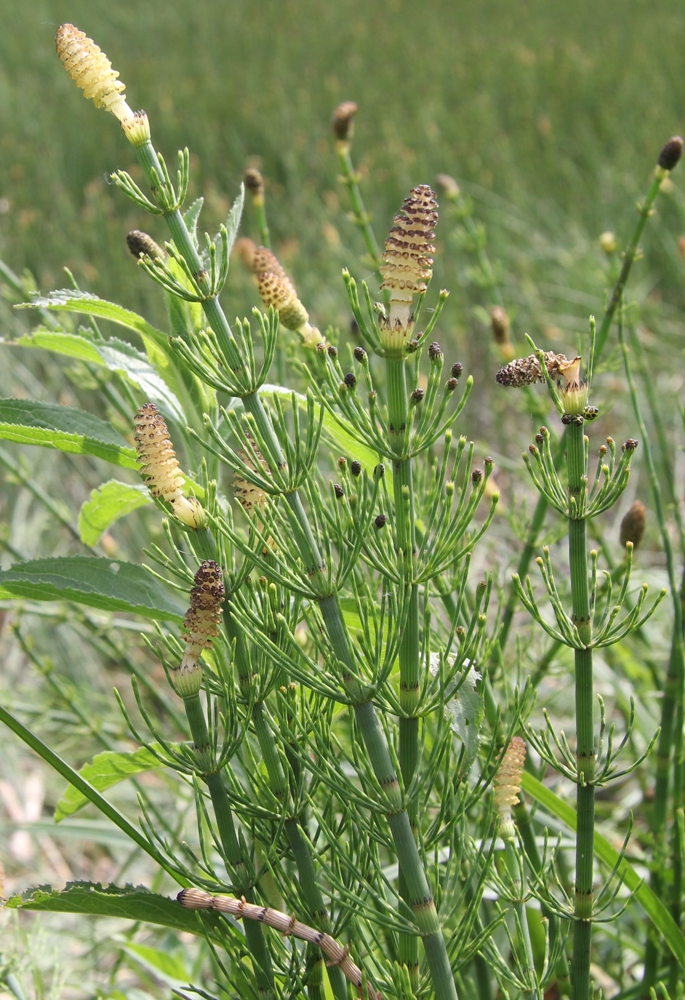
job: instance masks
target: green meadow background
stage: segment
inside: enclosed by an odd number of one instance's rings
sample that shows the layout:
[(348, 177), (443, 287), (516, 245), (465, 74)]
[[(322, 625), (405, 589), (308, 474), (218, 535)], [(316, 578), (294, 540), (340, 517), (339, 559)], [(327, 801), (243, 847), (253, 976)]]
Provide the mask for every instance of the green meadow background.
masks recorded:
[[(115, 167), (130, 167), (134, 159), (112, 119), (78, 96), (55, 56), (53, 38), (58, 24), (70, 20), (97, 40), (119, 69), (133, 107), (143, 106), (150, 116), (156, 143), (170, 157), (186, 143), (192, 151), (193, 193), (206, 193), (206, 226), (222, 218), (249, 159), (257, 156), (268, 182), (272, 231), (318, 323), (346, 322), (338, 271), (355, 260), (362, 244), (346, 218), (347, 204), (339, 186), (329, 127), (331, 111), (343, 99), (359, 103), (354, 155), (365, 176), (364, 193), (381, 239), (409, 186), (432, 181), (438, 171), (454, 175), (476, 199), (476, 214), (487, 222), (492, 256), (504, 258), (512, 289), (510, 306), (523, 310), (527, 329), (566, 325), (564, 302), (525, 306), (519, 287), (523, 280), (590, 285), (574, 276), (574, 267), (604, 229), (625, 235), (633, 221), (633, 207), (664, 140), (685, 128), (685, 75), (683, 71), (684, 7), (678, 0), (573, 0), (448, 2), (271, 0), (104, 2), (93, 0), (3, 2), (4, 20), (0, 48), (0, 254), (17, 272), (29, 267), (42, 289), (63, 284), (61, 268), (68, 264), (82, 286), (148, 312), (160, 309), (157, 294), (131, 264), (123, 240), (126, 230), (150, 222), (105, 181)], [(660, 275), (655, 293), (680, 306), (683, 268), (674, 237), (684, 227), (678, 192), (660, 202), (663, 226), (653, 226), (645, 244), (649, 260)], [(439, 263), (437, 275), (451, 279), (448, 262)], [(601, 289), (595, 289), (595, 310), (601, 307)]]

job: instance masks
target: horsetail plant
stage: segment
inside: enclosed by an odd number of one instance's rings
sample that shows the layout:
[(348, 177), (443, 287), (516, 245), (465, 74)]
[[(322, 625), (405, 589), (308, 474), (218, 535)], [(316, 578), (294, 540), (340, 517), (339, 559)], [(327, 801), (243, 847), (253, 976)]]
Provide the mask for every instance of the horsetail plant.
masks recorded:
[[(596, 418), (598, 410), (587, 403), (595, 353), (595, 327), (592, 319), (589, 343), (589, 375), (581, 377), (581, 356), (570, 360), (538, 350), (527, 359), (513, 361), (498, 374), (500, 384), (514, 386), (544, 379), (566, 431), (566, 473), (564, 481), (555, 468), (547, 428), (542, 427), (524, 460), (531, 478), (540, 495), (567, 520), (572, 613), (566, 612), (553, 572), (549, 548), (537, 560), (557, 625), (550, 625), (540, 612), (529, 578), (524, 584), (518, 575), (513, 578), (520, 600), (538, 624), (553, 638), (574, 650), (576, 738), (573, 751), (562, 732), (559, 736), (548, 719), (546, 731), (527, 730), (529, 738), (542, 759), (577, 785), (577, 823), (574, 895), (563, 915), (574, 919), (571, 977), (574, 1000), (588, 1000), (592, 994), (590, 973), (592, 924), (607, 905), (608, 883), (595, 896), (594, 859), (595, 789), (639, 766), (645, 755), (619, 772), (616, 761), (630, 734), (630, 727), (618, 750), (613, 749), (611, 733), (603, 758), (604, 718), (602, 709), (599, 745), (596, 738), (593, 650), (613, 644), (646, 622), (666, 593), (664, 589), (647, 612), (641, 613), (648, 592), (645, 584), (634, 607), (619, 621), (630, 578), (631, 565), (630, 554), (618, 600), (612, 605), (610, 586), (601, 613), (597, 607), (597, 552), (588, 552), (588, 521), (615, 504), (627, 486), (632, 456), (639, 442), (628, 438), (617, 461), (615, 443), (609, 438), (600, 448), (598, 465), (593, 482), (589, 471), (589, 442), (583, 424)], [(646, 752), (655, 744), (656, 735)]]
[[(462, 1000), (566, 995), (569, 975), (565, 925), (573, 925), (570, 976), (573, 1000), (591, 1000), (592, 923), (617, 918), (632, 899), (618, 900), (628, 868), (625, 843), (603, 885), (596, 886), (595, 855), (610, 859), (612, 850), (595, 831), (595, 789), (628, 776), (647, 758), (654, 740), (631, 763), (618, 760), (630, 740), (634, 710), (618, 747), (601, 698), (595, 706), (593, 653), (641, 631), (662, 598), (647, 606), (647, 587), (631, 592), (632, 555), (644, 536), (645, 509), (637, 501), (620, 526), (621, 559), (601, 581), (598, 553), (588, 547), (588, 521), (613, 508), (626, 489), (637, 441), (605, 439), (592, 470), (586, 428), (599, 414), (590, 397), (591, 382), (654, 199), (683, 149), (677, 138), (665, 146), (598, 336), (592, 322), (585, 377), (581, 352), (537, 351), (518, 359), (497, 268), (490, 262), (471, 201), (447, 174), (437, 184), (477, 263), (472, 279), (489, 297), (489, 311), (480, 308), (504, 363), (496, 381), (508, 391), (520, 387), (541, 423), (550, 403), (534, 393), (543, 382), (560, 419), (559, 435), (542, 425), (523, 460), (539, 500), (510, 597), (505, 600), (483, 541), (499, 509), (493, 459), (459, 430), (475, 382), (438, 332), (449, 292), (431, 293), (439, 200), (428, 184), (415, 184), (380, 242), (365, 208), (351, 154), (356, 103), (340, 103), (332, 119), (336, 153), (376, 285), (342, 272), (353, 323), (351, 344), (307, 307), (272, 243), (265, 211), (265, 177), (252, 165), (242, 174), (259, 239), (238, 238), (244, 188), (214, 236), (199, 231), (202, 198), (187, 204), (191, 157), (182, 149), (173, 171), (153, 144), (149, 118), (129, 106), (124, 85), (100, 48), (72, 24), (57, 31), (57, 54), (86, 97), (115, 116), (138, 159), (139, 173), (117, 170), (110, 179), (135, 207), (168, 228), (166, 243), (137, 228), (126, 239), (136, 263), (161, 291), (168, 313), (168, 333), (119, 307), (72, 289), (33, 301), (44, 319), (58, 308), (118, 321), (140, 336), (146, 350), (125, 367), (126, 350), (97, 331), (55, 334), (98, 350), (126, 391), (107, 394), (131, 429), (125, 442), (109, 424), (88, 424), (90, 453), (139, 471), (144, 484), (104, 483), (130, 509), (148, 504), (147, 527), (162, 522), (145, 550), (146, 567), (104, 557), (93, 540), (88, 558), (76, 559), (84, 604), (146, 614), (152, 621), (143, 640), (170, 683), (160, 690), (129, 651), (102, 639), (99, 621), (83, 627), (132, 673), (133, 702), (118, 694), (124, 721), (139, 750), (117, 754), (164, 770), (184, 812), (178, 824), (169, 821), (154, 791), (137, 781), (142, 831), (123, 816), (81, 775), (0, 705), (0, 719), (104, 813), (176, 883), (175, 898), (128, 887), (92, 888), (88, 906), (105, 895), (138, 920), (140, 900), (166, 927), (196, 933), (219, 994), (266, 1000), (370, 998)], [(546, 728), (533, 728), (534, 683), (524, 684), (523, 640), (513, 656), (505, 644), (518, 601), (552, 650), (573, 649), (576, 739), (566, 739), (543, 710)], [(548, 506), (564, 519), (568, 535), (570, 594), (549, 545), (536, 559), (552, 615), (543, 613), (526, 569)], [(567, 838), (554, 848), (545, 829), (550, 813), (571, 827), (566, 804), (533, 774), (537, 763), (576, 786), (575, 879), (565, 878)], [(235, 256), (248, 266), (263, 308), (230, 324), (221, 301)], [(682, 934), (644, 885), (635, 890), (678, 958)], [(213, 1000), (206, 974), (190, 991)], [(656, 980), (658, 950), (652, 947), (645, 976)], [(541, 812), (527, 811), (522, 790), (537, 796)], [(283, 343), (296, 364), (288, 371), (286, 380)], [(70, 886), (57, 899), (68, 909)]]

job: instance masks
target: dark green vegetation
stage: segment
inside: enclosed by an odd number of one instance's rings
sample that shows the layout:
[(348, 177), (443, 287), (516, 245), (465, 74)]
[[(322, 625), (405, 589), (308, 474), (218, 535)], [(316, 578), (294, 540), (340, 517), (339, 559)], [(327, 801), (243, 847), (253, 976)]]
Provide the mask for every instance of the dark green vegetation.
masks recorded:
[[(1, 184), (0, 255), (17, 272), (28, 266), (43, 291), (67, 284), (59, 268), (67, 263), (80, 286), (140, 312), (163, 328), (166, 321), (159, 291), (137, 270), (123, 243), (128, 228), (148, 228), (161, 243), (166, 234), (103, 179), (116, 166), (140, 173), (113, 120), (78, 97), (54, 55), (52, 37), (59, 22), (72, 20), (99, 42), (122, 74), (132, 106), (144, 105), (169, 163), (179, 146), (191, 147), (191, 194), (207, 195), (203, 226), (212, 230), (225, 215), (249, 157), (257, 156), (267, 181), (267, 207), (273, 240), (315, 322), (338, 325), (346, 340), (350, 317), (339, 270), (347, 264), (357, 277), (372, 277), (338, 174), (329, 125), (331, 110), (345, 98), (359, 103), (353, 155), (380, 241), (409, 188), (444, 171), (455, 176), (473, 202), (465, 230), (455, 207), (442, 200), (433, 296), (443, 286), (453, 291), (436, 331), (449, 363), (458, 358), (477, 383), (457, 430), (475, 438), (478, 461), (493, 454), (503, 502), (487, 542), (476, 554), (472, 584), (487, 567), (504, 588), (518, 558), (527, 516), (516, 508), (522, 497), (534, 504), (518, 456), (533, 434), (526, 403), (493, 384), (500, 361), (483, 311), (499, 301), (510, 311), (518, 353), (525, 354), (524, 330), (546, 349), (584, 352), (588, 313), (600, 315), (621, 261), (598, 248), (598, 234), (612, 228), (621, 249), (635, 223), (634, 201), (645, 189), (663, 140), (684, 128), (679, 5), (577, 3), (566, 9), (546, 3), (425, 6), (297, 3), (166, 4), (151, 2), (134, 11), (96, 3), (35, 4), (12, 12), (12, 29), (0, 38)], [(137, 669), (156, 692), (161, 716), (171, 701), (158, 665), (118, 623), (114, 629), (87, 609), (41, 624), (50, 606), (38, 605), (20, 623), (33, 649), (12, 644), (0, 685), (3, 698), (76, 767), (103, 747), (123, 745), (124, 728), (108, 693), (113, 682), (127, 692), (127, 674)], [(662, 421), (654, 444), (667, 506), (677, 491), (682, 353), (683, 263), (676, 240), (684, 228), (681, 166), (660, 197), (629, 287), (626, 323), (645, 349)], [(8, 474), (9, 551), (14, 558), (84, 553), (73, 529), (80, 504), (112, 472), (91, 458), (78, 460), (37, 449), (23, 452), (34, 497), (16, 485), (17, 469)], [(632, 756), (642, 752), (658, 723), (670, 630), (668, 600), (637, 639), (596, 656), (596, 683), (622, 735), (632, 693), (640, 699)], [(109, 824), (62, 833), (63, 864), (41, 846), (33, 872), (29, 857), (4, 852), (12, 888), (74, 876), (151, 880), (139, 856), (130, 860)], [(540, 697), (559, 727), (573, 733), (569, 654), (559, 655), (522, 613), (494, 675), (498, 701), (511, 703), (517, 671), (541, 680)], [(93, 377), (82, 368), (64, 372), (47, 356), (16, 349), (0, 394), (37, 396), (98, 412), (131, 433)], [(595, 936), (596, 981), (609, 995), (638, 981), (646, 923), (644, 912), (635, 904), (624, 920)], [(621, 562), (617, 522), (636, 495), (651, 509), (647, 538), (633, 580), (664, 585), (663, 557), (641, 450), (622, 506), (589, 527), (608, 564)], [(647, 811), (655, 768), (654, 758), (637, 776), (597, 798), (598, 829), (619, 847), (630, 807), (639, 812), (631, 863), (650, 847)], [(613, 328), (592, 393), (601, 419), (589, 429), (594, 450), (609, 431), (620, 441), (639, 434), (629, 406)], [(163, 545), (157, 513), (145, 511), (120, 522), (102, 544), (108, 554), (137, 561), (151, 534)], [(236, 261), (223, 300), (229, 317), (247, 312), (258, 297)], [(113, 956), (134, 968), (135, 930), (125, 948), (107, 941), (107, 925), (98, 925), (103, 961), (114, 985)], [(3, 778), (36, 767), (14, 738), (3, 731)], [(191, 959), (171, 933), (158, 954), (178, 955), (179, 983), (192, 974)], [(48, 654), (57, 669), (35, 695), (38, 677), (24, 670), (30, 655), (46, 669)], [(135, 814), (134, 790), (126, 783), (110, 795), (129, 816)], [(4, 334), (13, 336), (29, 319), (3, 311)], [(495, 280), (483, 282), (482, 221)], [(48, 788), (43, 834), (63, 787)], [(459, 990), (470, 996), (479, 969), (470, 965)], [(566, 824), (562, 862), (573, 868), (572, 841)], [(551, 517), (543, 541), (553, 542), (565, 530)], [(74, 950), (86, 951), (84, 925), (74, 924)], [(256, 237), (255, 217), (248, 203), (242, 232)], [(539, 391), (540, 419), (559, 430)], [(19, 459), (19, 449), (3, 446), (3, 463)], [(141, 985), (154, 993), (159, 986), (143, 975)], [(193, 804), (179, 796), (179, 814)], [(566, 784), (554, 788), (573, 801)], [(553, 556), (563, 566), (563, 546)]]

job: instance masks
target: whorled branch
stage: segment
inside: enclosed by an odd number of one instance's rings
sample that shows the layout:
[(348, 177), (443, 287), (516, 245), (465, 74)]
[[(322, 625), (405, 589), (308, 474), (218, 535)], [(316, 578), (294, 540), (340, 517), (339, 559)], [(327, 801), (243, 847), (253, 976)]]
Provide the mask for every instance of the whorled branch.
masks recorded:
[(195, 910), (206, 909), (231, 915), (239, 919), (255, 920), (273, 928), (288, 936), (293, 936), (299, 939), (318, 946), (327, 957), (330, 965), (338, 966), (346, 977), (367, 1000), (383, 1000), (382, 996), (368, 981), (364, 983), (362, 972), (349, 956), (348, 947), (343, 947), (330, 935), (301, 922), (295, 917), (274, 909), (246, 902), (244, 897), (240, 899), (228, 896), (215, 896), (196, 888), (185, 888), (178, 894), (177, 899), (185, 908)]

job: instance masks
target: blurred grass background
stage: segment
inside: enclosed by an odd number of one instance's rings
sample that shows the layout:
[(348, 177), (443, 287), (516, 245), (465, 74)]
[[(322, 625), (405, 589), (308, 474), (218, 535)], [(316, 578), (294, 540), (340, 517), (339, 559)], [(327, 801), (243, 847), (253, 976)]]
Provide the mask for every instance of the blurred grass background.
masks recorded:
[[(0, 257), (18, 273), (29, 268), (43, 292), (66, 284), (62, 266), (71, 267), (80, 286), (136, 310), (161, 326), (165, 321), (160, 294), (136, 268), (124, 244), (129, 228), (146, 228), (161, 242), (165, 231), (106, 182), (109, 171), (134, 165), (134, 157), (112, 117), (95, 111), (74, 89), (53, 50), (57, 25), (69, 20), (93, 37), (121, 72), (131, 105), (147, 109), (155, 142), (172, 164), (176, 148), (191, 147), (191, 195), (205, 194), (204, 226), (210, 230), (225, 216), (248, 161), (255, 156), (267, 180), (267, 207), (275, 248), (294, 277), (315, 323), (349, 328), (349, 312), (339, 274), (344, 265), (365, 278), (362, 241), (350, 219), (329, 128), (332, 110), (344, 99), (359, 103), (353, 156), (363, 175), (363, 194), (381, 241), (409, 188), (442, 172), (456, 176), (486, 226), (488, 254), (496, 264), (516, 343), (526, 354), (522, 332), (529, 331), (542, 347), (573, 352), (592, 312), (600, 315), (617, 258), (610, 262), (598, 246), (599, 233), (612, 229), (623, 246), (635, 222), (635, 201), (645, 189), (663, 141), (685, 130), (685, 76), (682, 72), (683, 7), (679, 0), (576, 0), (571, 4), (542, 0), (429, 3), (293, 0), (106, 3), (101, 0), (0, 0)], [(478, 308), (492, 304), (468, 271), (473, 262), (453, 213), (445, 205), (437, 235), (436, 284), (453, 290), (438, 331), (449, 365), (458, 356), (477, 383), (461, 428), (476, 438), (478, 455), (494, 454), (503, 503), (483, 556), (504, 580), (521, 544), (506, 516), (524, 493), (519, 455), (529, 429), (523, 405), (495, 388), (493, 374), (500, 361)], [(677, 247), (685, 226), (680, 165), (642, 241), (646, 259), (635, 266), (628, 297), (640, 303), (639, 335), (649, 356), (671, 441), (682, 434), (680, 413), (685, 265)], [(27, 667), (25, 658), (8, 640), (0, 691), (77, 765), (99, 748), (77, 720)], [(32, 618), (32, 638), (77, 688), (104, 705), (121, 661), (89, 653), (91, 633), (107, 626), (49, 618)], [(8, 476), (3, 505), (16, 558), (82, 551), (38, 502)], [(4, 367), (0, 395), (27, 394), (102, 411), (102, 398), (64, 380), (65, 363), (17, 348)], [(116, 877), (124, 862), (100, 844), (82, 856), (78, 845), (62, 844), (63, 867), (36, 842), (28, 861), (5, 857), (13, 887), (76, 876)], [(106, 475), (98, 464), (38, 449), (23, 449), (27, 477), (72, 513)], [(609, 431), (621, 441), (635, 429), (620, 375), (602, 377), (602, 417), (592, 433), (596, 443)], [(245, 313), (257, 300), (251, 283), (236, 264), (224, 296), (229, 316)], [(131, 517), (114, 532), (114, 544), (137, 560), (150, 525)], [(617, 545), (616, 523), (636, 496), (649, 500), (640, 452), (629, 490), (605, 531)], [(12, 741), (0, 778), (22, 781), (37, 763)], [(661, 582), (661, 547), (652, 521), (640, 568)], [(642, 662), (628, 658), (637, 689), (653, 706), (653, 676)], [(29, 319), (0, 302), (0, 335), (10, 337)], [(80, 928), (72, 941), (75, 954), (108, 938), (99, 928), (87, 943)], [(45, 824), (62, 788), (46, 774)], [(654, 623), (655, 655), (661, 665), (668, 625)], [(121, 720), (111, 705), (112, 739), (125, 739)], [(611, 699), (619, 668), (611, 661), (604, 694)], [(682, 480), (681, 444), (673, 445), (677, 482)], [(243, 231), (256, 238), (253, 216), (248, 205)], [(87, 989), (71, 971), (71, 996)], [(40, 950), (26, 943), (25, 950), (40, 965)]]
[[(475, 189), (495, 239), (526, 251), (535, 228), (560, 247), (614, 228), (621, 234), (632, 221), (633, 204), (667, 136), (684, 130), (685, 76), (682, 71), (683, 9), (678, 0), (551, 3), (547, 0), (460, 2), (434, 1), (424, 6), (398, 0), (371, 5), (357, 1), (278, 0), (180, 3), (174, 0), (114, 4), (100, 0), (37, 0), (17, 5), (3, 0), (8, 18), (0, 39), (0, 254), (16, 270), (31, 268), (43, 289), (62, 283), (61, 266), (68, 263), (84, 287), (139, 308), (158, 309), (158, 297), (131, 266), (122, 240), (126, 230), (145, 221), (104, 178), (115, 167), (129, 167), (134, 159), (113, 121), (76, 95), (54, 52), (53, 35), (60, 22), (71, 20), (96, 40), (121, 72), (133, 107), (146, 107), (157, 143), (169, 158), (186, 143), (193, 153), (193, 190), (208, 195), (207, 224), (222, 217), (249, 157), (258, 156), (268, 182), (274, 241), (296, 240), (297, 278), (307, 291), (307, 271), (316, 260), (315, 286), (323, 274), (338, 286), (340, 262), (349, 263), (358, 242), (351, 226), (339, 225), (335, 160), (329, 135), (330, 113), (341, 100), (355, 100), (360, 106), (354, 154), (367, 179), (364, 192), (381, 236), (409, 187), (444, 171)], [(660, 270), (663, 295), (680, 305), (682, 262), (652, 234), (647, 244), (650, 260)], [(506, 229), (504, 215), (526, 220), (521, 232)], [(340, 241), (324, 224), (334, 217)]]

